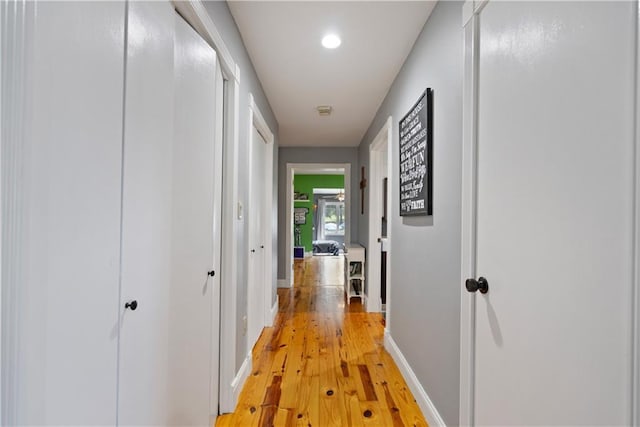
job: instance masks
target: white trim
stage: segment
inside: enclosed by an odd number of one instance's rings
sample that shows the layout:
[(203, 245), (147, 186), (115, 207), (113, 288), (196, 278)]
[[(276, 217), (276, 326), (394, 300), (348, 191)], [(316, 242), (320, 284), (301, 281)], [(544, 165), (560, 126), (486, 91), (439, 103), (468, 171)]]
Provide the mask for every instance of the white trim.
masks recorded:
[(285, 193), (285, 207), (286, 211), (285, 220), (286, 231), (285, 260), (285, 280), (289, 287), (293, 287), (293, 184), (293, 178), (295, 173), (313, 172), (317, 170), (328, 169), (337, 169), (335, 174), (340, 174), (340, 169), (344, 170), (345, 212), (347, 220), (345, 227), (344, 245), (348, 246), (351, 242), (351, 163), (286, 163), (286, 170)]
[[(5, 358), (2, 351), (4, 347), (3, 340), (2, 303), (2, 296), (5, 285), (2, 274), (3, 273), (2, 262), (3, 258), (2, 254), (3, 242), (5, 234), (2, 231), (4, 224), (3, 220), (4, 218), (2, 206), (4, 203), (5, 191), (2, 191), (4, 182), (2, 171), (5, 169), (1, 166), (4, 159), (2, 154), (5, 144), (5, 138), (3, 132), (7, 127), (3, 122), (4, 116), (2, 113), (5, 100), (2, 95), (4, 86), (3, 73), (4, 64), (10, 64), (14, 61), (9, 61), (4, 57), (7, 53), (3, 45), (3, 37), (4, 31), (0, 31), (0, 125), (0, 361), (4, 361)], [(3, 364), (0, 364), (0, 401), (0, 425), (8, 425), (3, 417), (3, 408), (5, 400), (3, 398), (3, 391), (5, 387), (4, 380), (4, 374), (5, 370)], [(4, 3), (0, 5), (0, 22), (5, 22), (4, 15), (7, 11), (8, 5)], [(11, 108), (7, 109), (10, 113)]]
[(249, 93), (249, 107), (251, 110), (253, 120), (252, 123), (260, 133), (264, 137), (267, 144), (273, 144), (274, 140), (274, 136), (255, 102), (253, 95)]
[(462, 9), (462, 27), (465, 27), (474, 15), (474, 1), (472, 0), (468, 0), (464, 2)]
[(479, 15), (480, 13), (489, 2), (491, 0), (466, 0), (463, 5), (462, 10), (462, 26), (465, 27), (469, 22), (474, 15)]
[(269, 326), (273, 326), (275, 324), (275, 320), (278, 312), (279, 306), (279, 297), (280, 296), (276, 295), (276, 300), (272, 307), (271, 308), (270, 315), (270, 319)]
[(474, 5), (474, 14), (479, 15), (484, 8), (489, 2), (491, 0), (475, 0)]
[(224, 95), (224, 80), (220, 60), (220, 56), (216, 55), (215, 83), (216, 87), (215, 99), (215, 121), (216, 127), (214, 145), (214, 160), (213, 171), (222, 171), (214, 177), (213, 231), (213, 242), (214, 246), (213, 257), (213, 270), (215, 274), (211, 281), (214, 291), (212, 295), (212, 307), (217, 318), (212, 321), (210, 379), (210, 418), (213, 422), (217, 417), (220, 408), (220, 388), (221, 380), (220, 376), (221, 356), (220, 348), (222, 324), (222, 283), (221, 279), (222, 257), (224, 248), (223, 239), (224, 230), (223, 225), (223, 188), (224, 148), (225, 143), (224, 126), (226, 109)]
[(0, 260), (0, 295), (6, 296), (0, 302), (1, 325), (0, 334), (0, 407), (0, 425), (16, 425), (19, 402), (19, 379), (15, 368), (20, 360), (21, 353), (18, 345), (19, 337), (18, 330), (20, 315), (18, 310), (22, 296), (23, 245), (22, 236), (24, 229), (23, 219), (25, 207), (23, 200), (25, 182), (21, 173), (24, 154), (28, 149), (26, 135), (27, 126), (24, 104), (29, 98), (30, 89), (25, 82), (28, 77), (30, 56), (33, 52), (32, 41), (29, 37), (29, 30), (36, 23), (36, 5), (28, 1), (22, 0), (12, 2), (0, 2), (0, 16), (3, 28), (0, 33), (5, 36), (0, 53), (0, 89), (3, 93), (0, 97), (0, 153), (5, 153), (0, 158), (0, 216), (2, 220), (0, 230), (4, 229), (7, 233), (2, 233), (0, 247), (5, 249)]
[[(390, 180), (389, 167), (391, 160), (388, 156), (388, 148), (392, 140), (392, 118), (389, 117), (372, 142), (369, 147), (369, 193), (368, 208), (369, 227), (368, 234), (367, 275), (368, 279), (366, 305), (366, 312), (380, 312), (382, 308), (381, 289), (381, 244), (378, 239), (382, 225), (382, 193), (381, 178), (386, 175)], [(387, 231), (390, 227), (390, 200), (387, 192), (387, 222)], [(382, 164), (382, 146), (387, 151), (387, 165)], [(388, 262), (390, 253), (387, 253)]]
[(219, 392), (220, 406), (220, 413), (231, 412), (235, 409), (237, 398), (234, 394), (232, 383), (235, 373), (237, 322), (237, 295), (238, 291), (237, 280), (238, 272), (237, 243), (240, 237), (240, 220), (236, 220), (236, 208), (238, 197), (238, 180), (237, 176), (238, 166), (239, 124), (239, 83), (228, 79), (227, 96), (225, 110), (225, 120), (227, 132), (225, 139), (223, 174), (223, 208), (222, 219), (223, 227), (222, 242), (221, 287), (221, 325), (224, 324), (220, 332), (220, 388)]
[[(250, 351), (243, 362), (237, 374), (233, 379), (231, 383), (231, 388), (233, 400), (237, 402), (240, 393), (252, 369), (252, 356)], [(232, 412), (236, 409), (234, 407), (231, 410), (223, 412)]]
[[(246, 213), (251, 216), (253, 203), (253, 164), (256, 160), (264, 163), (266, 167), (263, 178), (266, 189), (268, 203), (264, 212), (264, 224), (270, 225), (262, 229), (263, 236), (260, 240), (264, 242), (261, 248), (253, 248), (253, 250), (262, 251), (265, 281), (261, 289), (253, 293), (250, 283), (247, 287), (248, 315), (248, 329), (247, 340), (248, 348), (253, 348), (253, 331), (261, 331), (263, 327), (272, 325), (271, 312), (274, 286), (273, 277), (273, 243), (272, 239), (274, 234), (273, 225), (273, 178), (274, 136), (256, 103), (252, 94), (249, 94), (249, 196)], [(267, 150), (265, 159), (254, 159), (253, 146), (253, 127), (265, 139)], [(256, 318), (252, 319), (251, 307), (255, 297), (259, 298), (256, 302), (259, 310)], [(252, 238), (250, 234), (252, 230), (250, 221), (248, 237), (248, 247), (250, 247)], [(259, 337), (260, 333), (255, 336), (256, 342)], [(253, 268), (249, 263), (249, 269)]]
[(434, 404), (423, 387), (399, 348), (389, 333), (385, 330), (384, 339), (385, 349), (389, 352), (395, 362), (408, 385), (429, 426), (434, 427), (438, 426), (447, 427)]
[[(478, 21), (477, 11), (468, 22), (464, 29), (464, 64), (463, 87), (463, 114), (462, 189), (461, 210), (462, 214), (461, 235), (461, 274), (460, 287), (466, 278), (476, 277), (477, 179), (477, 89), (478, 67)], [(476, 295), (461, 291), (460, 332), (460, 396), (459, 425), (474, 426), (475, 328)]]
[(289, 284), (288, 284), (287, 280), (283, 279), (278, 279), (277, 282), (277, 287), (280, 288), (289, 288)]
[(391, 267), (392, 253), (392, 229), (393, 215), (394, 185), (392, 184), (394, 175), (393, 148), (393, 120), (391, 115), (388, 119), (390, 124), (387, 148), (388, 170), (387, 205), (388, 212), (387, 227), (387, 290), (385, 320), (385, 333), (390, 333), (392, 321), (391, 298), (392, 300), (391, 290), (393, 285), (392, 280), (392, 271)]
[(200, 0), (188, 0), (186, 1), (171, 1), (176, 10), (216, 51), (227, 85), (224, 112), (225, 129), (223, 154), (224, 158), (222, 170), (223, 178), (222, 201), (222, 243), (220, 273), (221, 292), (220, 323), (225, 326), (220, 331), (220, 344), (219, 401), (220, 412), (232, 412), (236, 405), (237, 397), (233, 392), (232, 382), (235, 372), (237, 321), (237, 274), (238, 270), (237, 245), (240, 234), (239, 221), (236, 221), (236, 203), (238, 194), (239, 101), (240, 68), (234, 60), (211, 18)]
[(234, 80), (239, 83), (240, 82), (239, 69), (217, 28), (213, 22), (201, 0), (172, 0), (172, 3), (178, 12), (216, 51), (221, 61), (222, 70), (226, 77)]
[(285, 231), (285, 282), (287, 283), (287, 287), (291, 288), (294, 284), (294, 270), (293, 247), (293, 194), (294, 190), (293, 177), (293, 166), (287, 163), (286, 168), (285, 197)]
[(640, 3), (636, 3), (635, 26), (635, 116), (634, 132), (635, 154), (634, 172), (635, 178), (634, 187), (634, 213), (633, 217), (634, 223), (633, 286), (632, 311), (633, 321), (632, 328), (633, 332), (632, 339), (632, 379), (631, 402), (631, 425), (636, 426), (640, 425), (640, 311), (640, 188)]

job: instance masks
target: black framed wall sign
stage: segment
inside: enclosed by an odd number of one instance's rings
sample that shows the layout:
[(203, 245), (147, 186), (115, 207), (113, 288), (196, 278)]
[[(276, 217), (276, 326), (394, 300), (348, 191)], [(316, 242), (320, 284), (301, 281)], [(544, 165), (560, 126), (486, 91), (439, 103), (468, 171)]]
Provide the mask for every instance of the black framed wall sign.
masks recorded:
[(433, 92), (431, 88), (427, 88), (413, 107), (399, 122), (399, 148), (400, 178), (399, 182), (400, 216), (427, 216), (433, 214), (433, 104)]

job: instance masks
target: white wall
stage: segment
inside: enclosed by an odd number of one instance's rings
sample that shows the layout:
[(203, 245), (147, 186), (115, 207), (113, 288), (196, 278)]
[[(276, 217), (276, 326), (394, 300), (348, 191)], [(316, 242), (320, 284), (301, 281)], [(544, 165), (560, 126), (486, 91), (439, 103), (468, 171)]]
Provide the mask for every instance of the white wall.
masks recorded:
[[(462, 104), (462, 53), (461, 2), (443, 1), (436, 6), (363, 139), (359, 151), (359, 163), (369, 168), (369, 146), (389, 116), (393, 117), (392, 159), (394, 172), (389, 182), (394, 195), (389, 210), (391, 232), (390, 327), (390, 333), (445, 422), (451, 425), (458, 424), (459, 396), (459, 361), (460, 263)], [(398, 122), (409, 110), (428, 86), (434, 89), (434, 217), (404, 218), (399, 217), (398, 188)], [(358, 241), (368, 243), (368, 220), (366, 215), (360, 217)], [(368, 190), (365, 195), (365, 207), (368, 203)]]
[[(239, 110), (240, 114), (239, 120), (238, 175), (238, 199), (246, 207), (249, 195), (249, 181), (247, 172), (249, 167), (249, 93), (253, 95), (256, 104), (275, 137), (273, 168), (274, 172), (273, 181), (274, 194), (272, 204), (274, 210), (273, 217), (273, 253), (276, 254), (278, 235), (275, 221), (277, 217), (277, 192), (278, 187), (277, 176), (278, 154), (278, 124), (269, 104), (245, 47), (237, 27), (225, 1), (204, 1), (205, 7), (240, 70)], [(248, 241), (248, 222), (244, 221), (245, 216), (241, 222), (238, 243), (237, 309), (236, 323), (237, 327), (236, 346), (236, 370), (240, 368), (248, 352), (246, 341), (246, 336), (243, 332), (243, 317), (247, 315), (247, 301)], [(272, 289), (275, 297), (276, 291), (276, 272), (277, 259), (274, 255), (273, 266)], [(225, 327), (224, 318), (220, 328)]]

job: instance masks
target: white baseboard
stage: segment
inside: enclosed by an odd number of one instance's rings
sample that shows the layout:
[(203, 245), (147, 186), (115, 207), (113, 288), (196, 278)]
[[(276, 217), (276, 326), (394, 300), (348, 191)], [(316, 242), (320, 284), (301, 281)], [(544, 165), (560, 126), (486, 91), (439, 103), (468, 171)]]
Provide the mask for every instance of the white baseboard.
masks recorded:
[(422, 386), (402, 353), (387, 330), (385, 330), (384, 339), (385, 348), (391, 355), (402, 374), (424, 415), (430, 427), (434, 427), (439, 426), (446, 427), (446, 425), (433, 403)]
[(276, 295), (276, 300), (274, 304), (271, 309), (270, 316), (270, 326), (272, 326), (274, 325), (276, 316), (278, 312), (279, 304), (279, 297), (280, 296)]
[(233, 380), (231, 384), (233, 395), (233, 402), (234, 408), (237, 403), (239, 395), (252, 369), (252, 362), (251, 351), (249, 353), (243, 362), (238, 372)]
[(280, 288), (289, 288), (290, 286), (289, 282), (285, 279), (278, 279), (277, 282), (277, 287)]

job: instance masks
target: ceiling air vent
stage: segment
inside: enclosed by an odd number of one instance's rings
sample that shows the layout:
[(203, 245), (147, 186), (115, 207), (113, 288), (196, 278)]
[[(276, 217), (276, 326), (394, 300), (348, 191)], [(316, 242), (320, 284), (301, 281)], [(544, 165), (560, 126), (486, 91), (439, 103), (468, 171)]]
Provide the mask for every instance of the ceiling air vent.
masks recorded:
[(317, 110), (320, 116), (328, 116), (330, 115), (332, 111), (332, 107), (330, 106), (319, 106), (318, 105)]

